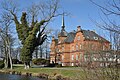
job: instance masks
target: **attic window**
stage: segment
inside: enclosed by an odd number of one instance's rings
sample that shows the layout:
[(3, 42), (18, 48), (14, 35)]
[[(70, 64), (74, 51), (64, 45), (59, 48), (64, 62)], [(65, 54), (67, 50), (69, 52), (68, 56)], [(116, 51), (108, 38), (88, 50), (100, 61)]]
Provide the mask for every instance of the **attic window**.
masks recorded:
[(95, 40), (98, 40), (98, 37), (94, 37)]

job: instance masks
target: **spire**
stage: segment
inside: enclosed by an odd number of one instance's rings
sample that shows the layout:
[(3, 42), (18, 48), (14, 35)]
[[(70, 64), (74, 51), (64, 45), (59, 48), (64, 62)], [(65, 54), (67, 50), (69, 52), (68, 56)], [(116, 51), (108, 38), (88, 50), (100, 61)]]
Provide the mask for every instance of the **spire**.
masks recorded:
[(67, 31), (66, 33), (65, 28), (64, 17), (64, 13), (63, 11), (62, 18), (62, 27), (61, 32), (57, 35), (59, 36), (63, 36), (61, 37), (65, 36), (66, 38), (67, 34)]
[(63, 11), (62, 20), (62, 29), (63, 31), (65, 27), (64, 18), (64, 13)]

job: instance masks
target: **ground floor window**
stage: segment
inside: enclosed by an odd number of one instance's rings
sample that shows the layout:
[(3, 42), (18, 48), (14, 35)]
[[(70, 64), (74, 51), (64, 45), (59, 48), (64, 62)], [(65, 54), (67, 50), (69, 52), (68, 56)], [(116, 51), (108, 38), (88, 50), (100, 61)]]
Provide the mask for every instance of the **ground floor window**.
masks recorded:
[(74, 66), (74, 63), (71, 63), (71, 66)]

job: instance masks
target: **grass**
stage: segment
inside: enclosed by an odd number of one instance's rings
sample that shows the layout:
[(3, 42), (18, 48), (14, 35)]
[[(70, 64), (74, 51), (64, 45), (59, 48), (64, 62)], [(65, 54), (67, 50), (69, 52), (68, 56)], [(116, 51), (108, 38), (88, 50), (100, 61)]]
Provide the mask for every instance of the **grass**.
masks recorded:
[[(88, 70), (86, 68), (74, 67), (68, 67), (54, 68), (32, 68), (25, 70), (23, 65), (17, 65), (19, 64), (13, 66), (13, 71), (19, 71), (17, 72), (21, 71), (22, 73), (26, 72), (33, 73), (44, 73), (49, 75), (52, 76), (55, 74), (57, 74), (62, 75), (62, 76), (71, 78), (73, 80), (91, 80), (89, 79), (94, 80), (111, 80), (111, 76), (112, 77), (115, 75), (112, 73), (110, 78), (110, 75), (107, 74), (106, 76), (106, 73), (101, 73), (104, 71), (108, 71), (106, 72), (111, 73), (109, 68), (105, 68), (103, 71), (101, 68), (97, 68), (95, 71), (94, 69)], [(112, 67), (111, 69), (113, 70)], [(117, 75), (119, 75), (118, 73)], [(120, 74), (120, 71), (119, 72)], [(97, 74), (99, 75), (96, 75)], [(101, 78), (102, 77), (104, 78)], [(104, 79), (105, 78), (107, 79)]]
[[(73, 79), (75, 79), (75, 76), (79, 74), (79, 75), (82, 75), (83, 74), (82, 71), (80, 71), (79, 69), (76, 69), (76, 67), (68, 67), (68, 68), (67, 67), (64, 67), (64, 69), (61, 68), (30, 68), (30, 69), (25, 70), (24, 67), (22, 65), (14, 65), (14, 69), (13, 70), (15, 70), (15, 71), (21, 71), (21, 72), (30, 72), (30, 73), (45, 73), (45, 74), (54, 75), (54, 74), (59, 74), (65, 77), (69, 77)], [(75, 68), (73, 69), (73, 68)], [(66, 68), (66, 69), (65, 68)], [(75, 69), (75, 70), (74, 70)]]

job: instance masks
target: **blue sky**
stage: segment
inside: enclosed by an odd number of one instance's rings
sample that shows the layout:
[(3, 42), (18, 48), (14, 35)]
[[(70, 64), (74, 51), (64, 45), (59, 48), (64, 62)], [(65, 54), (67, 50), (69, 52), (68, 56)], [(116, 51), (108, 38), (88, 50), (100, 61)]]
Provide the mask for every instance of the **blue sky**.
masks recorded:
[[(60, 0), (61, 11), (63, 10), (71, 14), (67, 16), (65, 16), (65, 23), (66, 29), (68, 32), (74, 30), (76, 30), (76, 28), (79, 24), (83, 29), (89, 30), (87, 29), (93, 30), (94, 28), (97, 32), (97, 27), (95, 27), (95, 23), (92, 22), (90, 18), (95, 19), (93, 20), (99, 21), (100, 19), (99, 17), (100, 13), (99, 15), (100, 11), (98, 7), (97, 7), (88, 0)], [(49, 26), (51, 28), (57, 29), (61, 29), (62, 17), (60, 16), (56, 18), (55, 19)], [(36, 3), (42, 0), (19, 0), (18, 2), (24, 10), (26, 6), (28, 6), (35, 2)], [(96, 0), (94, 1), (100, 4), (103, 5), (103, 1), (105, 0)]]
[[(81, 29), (90, 30), (96, 30), (97, 33), (101, 33), (101, 30), (96, 27), (95, 23), (91, 21), (90, 17), (91, 18), (95, 20), (95, 21), (100, 22), (100, 14), (101, 16), (99, 8), (97, 7), (92, 3), (88, 0), (60, 0), (61, 12), (64, 10), (65, 11), (71, 14), (67, 16), (65, 16), (65, 24), (66, 28), (65, 26), (66, 31), (70, 32), (71, 31), (76, 30), (77, 26), (79, 26), (79, 25), (83, 28)], [(38, 2), (43, 0), (18, 0), (18, 3), (24, 12), (25, 7), (27, 7), (31, 5), (31, 4), (35, 2), (35, 3), (39, 3)], [(49, 27), (55, 29), (61, 29), (62, 20), (62, 16), (60, 16), (56, 18), (55, 17), (54, 21), (49, 24)], [(94, 0), (95, 2), (101, 4), (99, 5), (104, 5), (104, 0)]]

